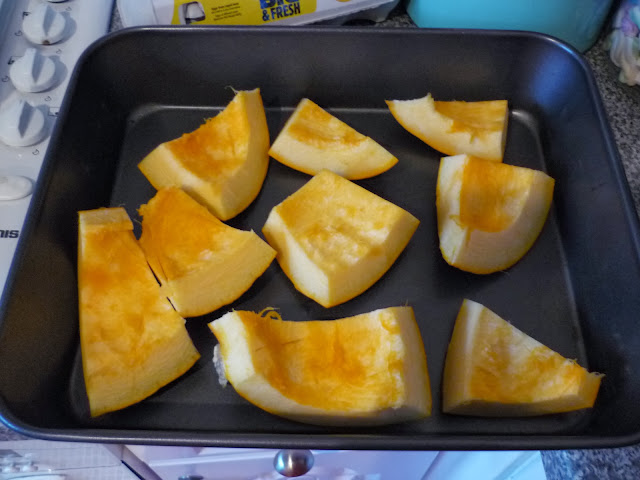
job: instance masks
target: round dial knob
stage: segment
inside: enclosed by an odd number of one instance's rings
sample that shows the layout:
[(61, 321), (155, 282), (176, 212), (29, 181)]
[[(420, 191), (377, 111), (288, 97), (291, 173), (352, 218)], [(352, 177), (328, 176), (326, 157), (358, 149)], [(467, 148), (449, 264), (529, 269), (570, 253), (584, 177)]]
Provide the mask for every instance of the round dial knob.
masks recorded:
[(42, 111), (34, 107), (26, 101), (19, 99), (0, 109), (0, 141), (10, 146), (14, 146), (19, 147), (33, 145), (43, 140), (46, 135), (46, 124), (45, 117)]
[(1, 466), (0, 472), (5, 473), (14, 473), (19, 471), (19, 468), (14, 465), (16, 464), (9, 463), (11, 464), (6, 464)]
[(50, 88), (55, 83), (56, 75), (56, 67), (54, 61), (50, 58), (43, 55), (34, 48), (28, 48), (23, 56), (16, 60), (11, 66), (9, 70), (9, 76), (16, 89), (22, 92), (41, 92)]
[[(20, 472), (34, 472), (38, 471), (38, 466), (31, 462), (25, 464), (20, 467)], [(18, 189), (16, 189), (15, 194), (21, 193), (25, 191), (24, 187), (22, 185), (18, 185)], [(23, 198), (31, 192), (31, 188), (29, 184), (28, 193), (15, 197), (15, 199)], [(0, 193), (2, 188), (2, 177), (0, 177)], [(0, 199), (2, 198), (0, 194)], [(28, 180), (29, 179), (23, 179)]]
[(29, 15), (25, 16), (22, 25), (22, 30), (24, 34), (32, 43), (39, 44), (48, 45), (56, 43), (60, 41), (64, 38), (66, 27), (66, 19), (62, 14), (54, 10), (50, 5), (42, 3), (37, 6)]

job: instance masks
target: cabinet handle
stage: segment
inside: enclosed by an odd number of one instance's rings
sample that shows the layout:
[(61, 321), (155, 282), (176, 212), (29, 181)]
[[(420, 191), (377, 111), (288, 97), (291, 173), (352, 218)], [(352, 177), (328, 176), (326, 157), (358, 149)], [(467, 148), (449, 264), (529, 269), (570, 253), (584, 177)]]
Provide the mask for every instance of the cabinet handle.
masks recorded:
[(314, 457), (311, 451), (307, 450), (284, 449), (279, 451), (275, 456), (273, 464), (276, 471), (280, 474), (287, 477), (296, 477), (304, 475), (313, 467), (314, 461)]

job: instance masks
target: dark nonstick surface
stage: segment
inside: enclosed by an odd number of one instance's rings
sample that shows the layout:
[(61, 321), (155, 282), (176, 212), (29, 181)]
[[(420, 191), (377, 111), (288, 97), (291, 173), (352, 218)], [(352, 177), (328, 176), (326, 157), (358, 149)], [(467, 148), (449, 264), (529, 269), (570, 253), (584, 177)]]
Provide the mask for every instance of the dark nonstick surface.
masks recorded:
[[(489, 31), (218, 27), (126, 29), (98, 42), (80, 59), (63, 105), (1, 305), (0, 330), (0, 418), (24, 434), (48, 439), (155, 444), (184, 444), (217, 446), (391, 449), (536, 449), (616, 446), (639, 441), (640, 337), (635, 324), (640, 305), (637, 219), (620, 162), (593, 78), (581, 56), (560, 42), (535, 34)], [(272, 141), (301, 97), (308, 97), (395, 154), (400, 160), (391, 170), (359, 184), (411, 212), (422, 222), (406, 249), (382, 279), (363, 294), (342, 305), (326, 309), (297, 292), (275, 262), (242, 298), (212, 314), (188, 320), (187, 327), (202, 357), (187, 374), (135, 406), (94, 419), (88, 416), (80, 361), (76, 284), (77, 210), (123, 205), (136, 221), (138, 208), (156, 192), (136, 167), (139, 161), (158, 144), (194, 129), (226, 106), (236, 89), (261, 88)], [(206, 324), (232, 308), (256, 310), (276, 306), (286, 320), (333, 319), (404, 303), (413, 306), (425, 345), (434, 401), (433, 415), (425, 420), (377, 428), (326, 428), (295, 423), (265, 413), (239, 397), (231, 387), (220, 388), (211, 360), (215, 339)], [(521, 261), (506, 271), (480, 277), (449, 267), (439, 253), (435, 212), (435, 187), (440, 154), (404, 130), (392, 117), (383, 100), (418, 98), (429, 92), (438, 100), (508, 99), (511, 116), (504, 162), (544, 170), (557, 180), (551, 213), (538, 241)], [(446, 349), (463, 297), (480, 302), (547, 346), (591, 369), (606, 374), (594, 410), (524, 419), (467, 418), (441, 414), (441, 381)], [(310, 178), (272, 160), (264, 186), (255, 203), (228, 224), (260, 232), (270, 209)]]

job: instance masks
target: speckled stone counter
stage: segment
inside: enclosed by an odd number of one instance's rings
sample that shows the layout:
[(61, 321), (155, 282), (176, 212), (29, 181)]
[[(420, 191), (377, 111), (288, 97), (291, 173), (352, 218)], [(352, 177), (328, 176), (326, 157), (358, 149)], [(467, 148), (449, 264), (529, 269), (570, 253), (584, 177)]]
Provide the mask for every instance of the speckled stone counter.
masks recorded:
[[(604, 37), (584, 55), (592, 69), (603, 100), (613, 134), (624, 166), (636, 207), (640, 212), (640, 86), (630, 87), (618, 82), (618, 70), (610, 61), (604, 46), (605, 42)], [(564, 480), (568, 479), (585, 480), (631, 480), (640, 478), (640, 445), (624, 448), (588, 450), (542, 451), (542, 457), (548, 480)], [(417, 28), (400, 5), (390, 13), (388, 19), (371, 27), (381, 27)], [(0, 423), (0, 441), (24, 439), (25, 437), (8, 430)], [(121, 29), (121, 23), (116, 11), (114, 13), (111, 30)], [(369, 22), (350, 22), (360, 26)]]
[(637, 480), (640, 476), (640, 446), (622, 448), (598, 450), (585, 450), (545, 451), (541, 452), (547, 480)]

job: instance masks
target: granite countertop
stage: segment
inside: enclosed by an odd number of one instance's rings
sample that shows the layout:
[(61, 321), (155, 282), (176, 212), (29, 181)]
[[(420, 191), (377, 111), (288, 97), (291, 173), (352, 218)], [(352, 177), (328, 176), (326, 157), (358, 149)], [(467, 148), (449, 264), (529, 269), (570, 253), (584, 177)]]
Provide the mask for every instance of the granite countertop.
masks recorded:
[[(593, 71), (626, 173), (630, 188), (637, 210), (640, 210), (640, 86), (630, 87), (618, 81), (619, 70), (611, 63), (604, 45), (605, 40), (604, 35), (595, 45), (584, 54)], [(624, 448), (585, 450), (541, 451), (548, 480), (577, 479), (575, 480), (631, 479), (640, 478), (640, 444)], [(373, 25), (373, 27), (394, 27), (417, 28), (401, 6), (393, 10), (385, 21)], [(0, 425), (0, 440), (17, 440), (26, 438)], [(112, 31), (122, 27), (117, 11), (114, 11), (111, 26)], [(368, 24), (371, 22), (350, 22), (359, 25)]]

